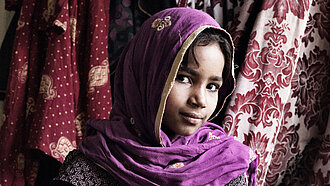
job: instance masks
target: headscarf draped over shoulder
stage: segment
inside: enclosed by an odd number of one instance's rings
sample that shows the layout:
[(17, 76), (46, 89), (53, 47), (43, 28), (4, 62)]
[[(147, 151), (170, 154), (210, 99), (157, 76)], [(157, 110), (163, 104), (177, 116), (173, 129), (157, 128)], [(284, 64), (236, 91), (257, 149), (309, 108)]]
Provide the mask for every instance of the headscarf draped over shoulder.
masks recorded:
[[(232, 44), (231, 36), (217, 24), (212, 17), (202, 11), (186, 8), (172, 8), (161, 11), (146, 20), (138, 32), (123, 51), (117, 66), (114, 88), (114, 103), (109, 120), (91, 120), (87, 122), (87, 133), (79, 148), (86, 156), (107, 170), (114, 178), (131, 185), (203, 185), (208, 184), (223, 185), (246, 172), (251, 184), (255, 183), (255, 171), (256, 161), (252, 156), (249, 148), (225, 134), (222, 128), (215, 124), (207, 122), (191, 136), (182, 136), (171, 141), (161, 129), (161, 125), (166, 101), (174, 82), (176, 74), (185, 53), (198, 34), (207, 28), (215, 29)], [(213, 117), (220, 111), (226, 98), (231, 94), (234, 88), (234, 83), (233, 67), (232, 74), (220, 89), (218, 105)]]

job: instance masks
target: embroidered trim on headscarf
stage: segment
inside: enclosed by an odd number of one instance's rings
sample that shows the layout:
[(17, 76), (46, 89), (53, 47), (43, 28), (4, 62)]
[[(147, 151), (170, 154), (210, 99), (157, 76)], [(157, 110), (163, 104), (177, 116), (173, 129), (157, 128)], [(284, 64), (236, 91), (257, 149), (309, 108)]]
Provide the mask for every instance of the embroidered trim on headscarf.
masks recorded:
[(214, 27), (212, 26), (204, 25), (195, 30), (194, 32), (190, 34), (190, 36), (186, 39), (182, 45), (181, 49), (178, 52), (175, 58), (171, 69), (165, 84), (165, 86), (162, 93), (160, 105), (156, 116), (155, 125), (155, 135), (157, 140), (158, 138), (160, 145), (164, 146), (163, 145), (162, 140), (160, 134), (162, 119), (164, 113), (166, 100), (174, 83), (174, 80), (177, 73), (182, 60), (185, 53), (193, 41), (197, 36), (198, 34), (204, 30), (204, 29), (209, 28), (222, 29), (220, 28)]
[(156, 28), (157, 31), (159, 31), (171, 25), (171, 19), (170, 21), (171, 17), (169, 16), (167, 16), (163, 18), (158, 18), (154, 20), (152, 24), (152, 28)]

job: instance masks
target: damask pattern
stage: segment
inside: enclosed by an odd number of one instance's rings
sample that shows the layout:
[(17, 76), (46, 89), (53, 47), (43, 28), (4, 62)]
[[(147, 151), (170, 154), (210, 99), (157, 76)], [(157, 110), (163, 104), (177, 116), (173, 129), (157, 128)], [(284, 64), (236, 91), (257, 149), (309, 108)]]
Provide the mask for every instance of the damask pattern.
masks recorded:
[[(318, 124), (318, 120), (323, 119), (322, 124), (326, 124), (327, 118), (323, 117), (328, 115), (326, 114), (329, 112), (327, 106), (328, 102), (320, 99), (321, 98), (330, 96), (330, 92), (324, 92), (329, 88), (330, 82), (328, 76), (330, 71), (320, 70), (321, 69), (325, 69), (330, 70), (330, 64), (324, 62), (329, 62), (330, 58), (326, 50), (322, 50), (316, 45), (312, 51), (310, 51), (309, 55), (304, 53), (302, 58), (299, 58), (297, 64), (296, 72), (292, 80), (292, 90), (293, 88), (292, 98), (297, 98), (295, 105), (295, 114), (300, 117), (305, 115), (303, 124), (304, 123), (307, 129), (309, 129), (314, 126)], [(321, 133), (324, 133), (325, 127), (327, 126), (318, 126)], [(317, 110), (319, 112), (314, 112)], [(307, 55), (309, 56), (307, 59)]]
[(329, 146), (330, 130), (329, 112), (330, 108), (330, 36), (329, 32), (330, 6), (329, 1), (323, 0), (305, 0), (301, 1), (285, 0), (272, 0), (259, 3), (252, 1), (211, 0), (211, 7), (199, 7), (208, 5), (197, 0), (179, 1), (179, 5), (209, 11), (232, 35), (236, 48), (235, 62), (237, 75), (237, 88), (228, 104), (222, 125), (226, 132), (242, 142), (250, 146), (258, 155), (259, 162), (257, 176), (259, 185), (330, 185), (330, 150)]

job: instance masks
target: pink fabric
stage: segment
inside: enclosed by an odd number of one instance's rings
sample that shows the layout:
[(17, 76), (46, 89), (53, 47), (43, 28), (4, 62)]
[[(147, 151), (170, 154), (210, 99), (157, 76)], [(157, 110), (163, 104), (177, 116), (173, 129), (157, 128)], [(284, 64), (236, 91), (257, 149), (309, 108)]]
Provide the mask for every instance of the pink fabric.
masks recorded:
[(250, 146), (259, 156), (258, 175), (258, 185), (325, 185), (330, 184), (330, 126), (329, 122), (330, 96), (330, 23), (330, 6), (329, 1), (321, 0), (306, 0), (302, 1), (282, 0), (270, 0), (259, 2), (249, 0), (243, 1), (212, 0), (210, 5), (205, 4), (201, 1), (192, 1), (188, 0), (186, 4), (190, 5), (194, 2), (199, 5), (193, 6), (207, 11), (214, 16), (219, 23), (230, 32), (233, 37), (236, 47), (235, 61), (239, 74), (237, 80), (237, 88), (230, 101), (223, 124), (225, 131), (240, 141)]
[[(40, 1), (22, 0), (21, 13), (17, 28), (12, 57), (12, 61), (4, 109), (3, 124), (0, 134), (0, 185), (25, 184), (32, 185), (37, 175), (39, 161), (32, 158), (33, 154), (29, 149), (38, 149), (62, 162), (69, 151), (74, 150), (83, 136), (85, 121), (90, 118), (108, 118), (111, 110), (111, 95), (108, 62), (107, 40), (108, 30), (108, 14), (109, 3), (105, 1), (77, 1), (73, 0), (47, 1)], [(21, 6), (16, 1), (6, 0), (7, 6)]]

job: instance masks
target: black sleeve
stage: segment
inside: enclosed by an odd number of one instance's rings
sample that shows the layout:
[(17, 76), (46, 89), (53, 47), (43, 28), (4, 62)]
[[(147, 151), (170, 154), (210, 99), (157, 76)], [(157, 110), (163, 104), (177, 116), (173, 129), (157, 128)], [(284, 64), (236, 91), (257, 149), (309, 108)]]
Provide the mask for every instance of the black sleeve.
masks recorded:
[(90, 185), (103, 185), (116, 186), (123, 185), (120, 182), (113, 178), (110, 173), (93, 162), (86, 157), (78, 150), (72, 150), (67, 156), (59, 171), (59, 175), (53, 179), (52, 185)]

